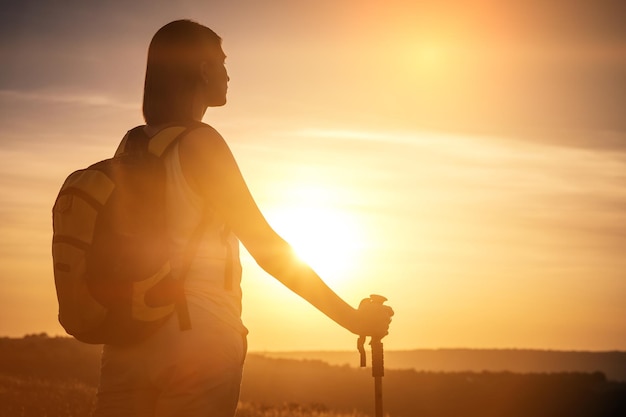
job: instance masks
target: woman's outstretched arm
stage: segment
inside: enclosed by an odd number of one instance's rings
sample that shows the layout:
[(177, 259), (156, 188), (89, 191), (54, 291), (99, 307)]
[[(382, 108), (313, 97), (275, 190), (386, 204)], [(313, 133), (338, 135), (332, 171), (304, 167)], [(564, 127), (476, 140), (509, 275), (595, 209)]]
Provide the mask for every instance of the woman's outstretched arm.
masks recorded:
[(390, 307), (382, 306), (377, 310), (357, 310), (350, 306), (331, 289), (324, 282), (310, 267), (296, 257), (290, 245), (271, 228), (256, 204), (229, 148), (219, 133), (210, 127), (195, 130), (181, 140), (180, 147), (180, 156), (184, 174), (189, 183), (228, 224), (258, 264), (262, 268), (337, 323), (355, 334), (382, 336), (386, 334), (392, 313)]

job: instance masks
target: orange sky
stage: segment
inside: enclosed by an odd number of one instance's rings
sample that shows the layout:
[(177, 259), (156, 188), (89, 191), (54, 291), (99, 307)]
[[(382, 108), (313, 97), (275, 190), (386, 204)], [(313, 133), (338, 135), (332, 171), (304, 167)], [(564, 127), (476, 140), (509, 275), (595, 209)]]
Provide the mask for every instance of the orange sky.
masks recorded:
[[(3, 13), (0, 32), (0, 162), (0, 335), (16, 336), (43, 331), (59, 335), (50, 254), (50, 210), (60, 184), (70, 171), (111, 155), (122, 133), (141, 122), (140, 105), (146, 47), (154, 31), (169, 20), (188, 16), (214, 28), (223, 38), (231, 80), (227, 107), (209, 110), (205, 119), (226, 137), (259, 204), (277, 230), (296, 246), (336, 291), (354, 305), (371, 292), (385, 294), (396, 313), (386, 348), (464, 347), (626, 350), (625, 214), (626, 122), (621, 114), (626, 103), (626, 38), (617, 9), (576, 8), (576, 3), (551, 3), (550, 9), (528, 6), (529, 2), (470, 2), (440, 3), (349, 1), (289, 2), (216, 2), (212, 7), (201, 1), (163, 2), (146, 16), (139, 3), (86, 6), (77, 1), (63, 10), (30, 0)], [(244, 254), (244, 321), (250, 329), (250, 350), (353, 349), (354, 338), (267, 276)]]

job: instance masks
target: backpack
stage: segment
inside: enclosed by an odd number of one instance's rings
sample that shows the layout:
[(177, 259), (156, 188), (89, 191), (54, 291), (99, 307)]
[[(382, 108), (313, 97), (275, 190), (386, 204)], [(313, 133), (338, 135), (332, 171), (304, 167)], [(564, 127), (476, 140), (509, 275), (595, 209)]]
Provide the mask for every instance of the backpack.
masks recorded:
[(53, 231), (52, 250), (56, 291), (59, 305), (59, 321), (68, 334), (83, 342), (97, 344), (128, 345), (142, 340), (154, 333), (176, 310), (182, 331), (191, 327), (182, 285), (203, 232), (205, 220), (201, 221), (186, 248), (181, 273), (173, 278), (170, 267), (169, 239), (167, 231), (165, 203), (165, 169), (163, 158), (176, 142), (199, 125), (167, 127), (151, 138), (144, 134), (143, 125), (130, 130), (123, 139), (115, 156), (70, 174), (60, 189), (53, 208)]

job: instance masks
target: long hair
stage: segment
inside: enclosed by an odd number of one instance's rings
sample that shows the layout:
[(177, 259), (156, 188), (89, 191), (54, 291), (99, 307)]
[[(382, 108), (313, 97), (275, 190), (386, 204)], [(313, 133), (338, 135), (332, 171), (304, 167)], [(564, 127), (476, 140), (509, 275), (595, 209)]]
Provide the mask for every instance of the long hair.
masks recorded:
[(222, 39), (211, 29), (191, 20), (178, 20), (167, 24), (158, 30), (152, 39), (148, 51), (143, 101), (143, 113), (146, 123), (150, 125), (158, 125), (176, 123), (185, 123), (192, 120), (192, 99), (195, 88), (201, 77), (200, 70), (200, 62), (211, 58), (211, 54), (218, 50)]

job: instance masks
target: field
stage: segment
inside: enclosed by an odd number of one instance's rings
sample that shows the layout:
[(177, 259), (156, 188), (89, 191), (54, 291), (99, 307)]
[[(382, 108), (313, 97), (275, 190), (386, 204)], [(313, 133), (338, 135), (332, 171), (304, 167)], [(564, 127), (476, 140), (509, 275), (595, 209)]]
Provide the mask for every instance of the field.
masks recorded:
[[(85, 417), (89, 416), (93, 408), (96, 388), (78, 381), (62, 381), (0, 375), (0, 416), (5, 417)], [(337, 412), (329, 410), (324, 406), (315, 404), (305, 405), (294, 403), (288, 403), (277, 405), (257, 404), (242, 402), (238, 408), (237, 417), (365, 417), (365, 414), (357, 412)]]
[[(503, 372), (428, 372), (411, 369), (387, 369), (384, 380), (385, 410), (390, 417), (518, 417), (560, 417), (626, 416), (626, 382), (608, 380), (602, 372), (521, 373)], [(100, 347), (85, 345), (68, 338), (48, 338), (44, 334), (17, 339), (0, 339), (0, 417), (87, 417), (93, 407), (97, 382)], [(369, 370), (329, 364), (318, 360), (271, 358), (257, 354), (250, 354), (247, 360), (238, 417), (364, 417), (373, 415), (373, 382)]]

